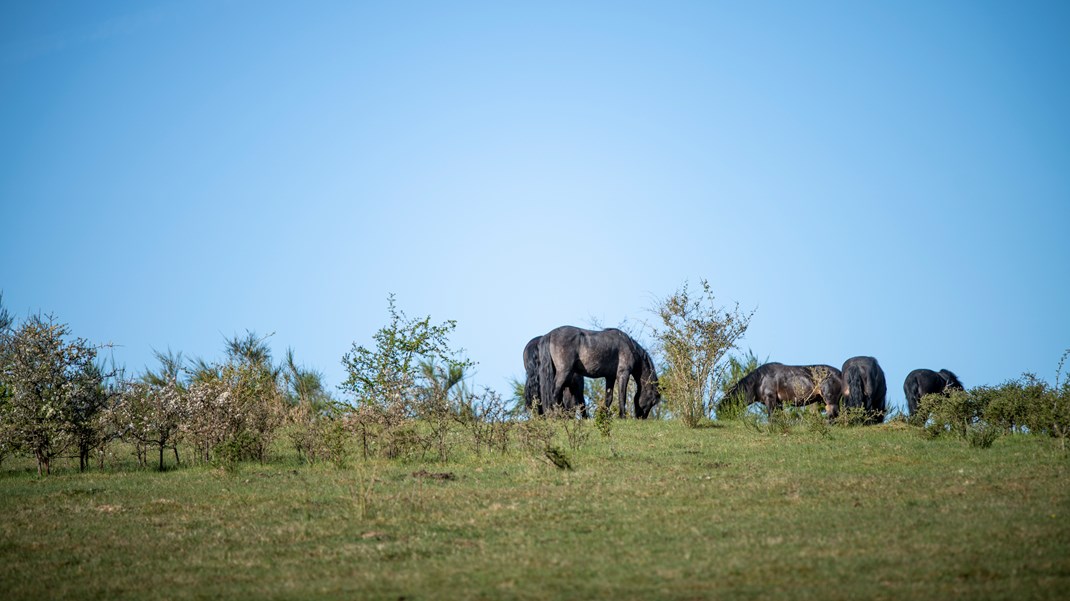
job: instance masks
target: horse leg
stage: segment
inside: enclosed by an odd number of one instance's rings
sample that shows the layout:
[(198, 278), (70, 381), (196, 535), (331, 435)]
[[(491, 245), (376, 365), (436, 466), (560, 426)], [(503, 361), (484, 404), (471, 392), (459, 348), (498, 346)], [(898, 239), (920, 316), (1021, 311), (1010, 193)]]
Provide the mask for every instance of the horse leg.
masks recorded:
[(636, 378), (636, 388), (635, 392), (633, 396), (633, 407), (636, 418), (644, 417), (646, 416), (641, 416), (640, 402), (640, 398), (642, 393), (642, 384), (638, 378)]
[(619, 417), (623, 419), (626, 415), (627, 388), (628, 386), (630, 376), (630, 372), (626, 371), (618, 371), (616, 379), (620, 384), (620, 388), (618, 393), (619, 401)]
[(558, 408), (571, 409), (573, 407), (565, 407), (564, 402), (563, 395), (566, 385), (571, 377), (570, 371), (566, 370), (559, 370), (555, 375), (551, 402), (547, 410), (551, 411)]
[(604, 406), (607, 411), (611, 409), (614, 398), (616, 378), (612, 377), (605, 377), (605, 391)]
[(570, 417), (574, 416), (574, 411), (576, 406), (580, 407), (581, 416), (586, 419), (588, 415), (587, 409), (583, 393), (583, 387), (584, 381), (582, 377), (575, 376), (569, 380), (569, 390), (572, 401), (572, 407), (569, 408)]
[(775, 391), (766, 391), (764, 395), (763, 401), (766, 407), (767, 413), (767, 417), (771, 418), (776, 407), (778, 395)]
[(582, 418), (587, 419), (589, 416), (584, 395), (584, 378), (577, 376), (572, 380), (573, 396), (580, 408)]

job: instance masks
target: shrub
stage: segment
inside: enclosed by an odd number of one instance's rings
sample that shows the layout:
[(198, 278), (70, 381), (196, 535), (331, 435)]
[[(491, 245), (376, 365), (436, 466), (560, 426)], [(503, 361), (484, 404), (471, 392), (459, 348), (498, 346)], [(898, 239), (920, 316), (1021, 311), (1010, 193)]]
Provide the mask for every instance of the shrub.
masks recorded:
[(83, 429), (94, 427), (96, 418), (102, 406), (96, 393), (103, 384), (103, 375), (94, 364), (97, 349), (81, 338), (71, 339), (69, 326), (38, 315), (30, 317), (17, 330), (5, 332), (0, 361), (0, 379), (7, 392), (0, 406), (0, 426), (6, 443), (35, 457), (39, 474), (49, 474), (52, 460), (63, 453), (87, 434)]
[(872, 417), (868, 411), (863, 407), (848, 407), (841, 405), (838, 413), (833, 421), (837, 424), (850, 427), (867, 425), (872, 422)]
[(1020, 431), (1027, 427), (1035, 407), (1041, 405), (1047, 393), (1047, 385), (1031, 374), (1024, 374), (1022, 378), (1008, 381), (996, 387), (983, 386), (972, 389), (971, 393), (978, 396), (981, 404), (985, 405), (984, 420), (1008, 431)]
[(718, 306), (709, 283), (702, 279), (702, 291), (693, 297), (686, 283), (676, 292), (660, 302), (656, 310), (662, 325), (655, 333), (660, 353), (664, 360), (664, 368), (658, 383), (671, 413), (680, 418), (687, 427), (696, 427), (713, 413), (715, 393), (721, 388), (728, 365), (724, 359), (726, 354), (745, 333), (753, 313), (740, 313), (738, 305), (730, 311)]
[(125, 388), (113, 413), (113, 419), (116, 423), (123, 438), (135, 444), (138, 451), (139, 464), (144, 465), (147, 459), (145, 451), (151, 446), (157, 447), (158, 455), (158, 470), (164, 471), (164, 450), (170, 446), (175, 446), (182, 426), (186, 423), (189, 409), (189, 405), (184, 392), (176, 380), (157, 384), (145, 382), (132, 383)]
[(228, 341), (226, 362), (219, 364), (198, 362), (193, 372), (187, 395), (189, 419), (182, 430), (196, 443), (200, 456), (210, 462), (215, 452), (227, 454), (219, 459), (227, 462), (249, 459), (264, 461), (271, 444), (286, 415), (280, 370), (271, 364), (270, 351), (264, 341), (250, 332), (243, 338), (236, 338)]
[(982, 421), (970, 425), (966, 428), (965, 437), (970, 446), (980, 448), (990, 448), (995, 441), (1001, 436), (1004, 428)]
[(612, 433), (613, 418), (610, 409), (599, 403), (595, 407), (594, 421), (597, 430), (602, 437), (606, 439), (610, 438)]
[(493, 391), (485, 390), (482, 394), (466, 397), (465, 401), (467, 409), (457, 416), (463, 427), (467, 429), (471, 437), (473, 451), (478, 455), (484, 450), (496, 450), (504, 454), (508, 449), (510, 434), (516, 424), (512, 418), (516, 405), (509, 402)]
[(942, 394), (938, 393), (928, 394), (923, 396), (919, 403), (918, 416), (924, 416), (925, 426), (932, 434), (937, 435), (944, 432), (948, 432), (964, 437), (969, 426), (981, 420), (985, 408), (983, 404), (985, 397), (974, 394), (970, 391), (951, 389)]
[(1038, 394), (1031, 402), (1026, 424), (1030, 431), (1037, 433), (1045, 433), (1059, 439), (1062, 448), (1066, 449), (1066, 441), (1070, 434), (1070, 378), (1066, 378), (1063, 371), (1067, 357), (1070, 356), (1070, 349), (1061, 357), (1056, 374), (1055, 384), (1051, 387), (1043, 383), (1043, 394)]
[[(354, 422), (360, 432), (364, 453), (379, 452), (388, 457), (411, 454), (416, 450), (437, 448), (440, 458), (444, 459), (448, 452), (447, 441), (452, 414), (449, 391), (463, 376), (464, 370), (475, 364), (450, 349), (448, 337), (456, 326), (455, 320), (433, 325), (429, 318), (411, 319), (395, 306), (394, 295), (388, 297), (389, 324), (374, 334), (375, 348), (371, 349), (354, 344), (341, 360), (349, 375), (340, 387), (352, 395), (356, 413)], [(421, 432), (412, 423), (419, 418), (429, 419), (430, 433)]]

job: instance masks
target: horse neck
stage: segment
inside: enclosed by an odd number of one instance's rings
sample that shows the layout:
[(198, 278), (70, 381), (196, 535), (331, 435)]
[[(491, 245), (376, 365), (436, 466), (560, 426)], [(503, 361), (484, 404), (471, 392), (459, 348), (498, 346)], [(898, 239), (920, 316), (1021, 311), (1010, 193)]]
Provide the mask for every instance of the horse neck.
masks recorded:
[(755, 369), (741, 378), (727, 393), (728, 396), (739, 394), (741, 392), (745, 395), (745, 400), (758, 397), (756, 390), (760, 379), (758, 369)]
[(637, 359), (634, 369), (637, 382), (641, 381), (641, 379), (648, 379), (650, 382), (657, 383), (658, 379), (653, 363), (652, 359), (648, 353), (637, 344), (635, 344), (635, 348)]

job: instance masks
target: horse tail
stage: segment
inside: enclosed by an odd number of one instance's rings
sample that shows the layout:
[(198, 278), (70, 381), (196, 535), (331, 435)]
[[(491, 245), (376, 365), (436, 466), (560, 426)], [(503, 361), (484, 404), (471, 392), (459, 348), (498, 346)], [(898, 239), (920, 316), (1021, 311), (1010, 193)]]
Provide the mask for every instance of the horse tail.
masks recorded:
[(918, 404), (921, 396), (919, 379), (915, 373), (911, 373), (907, 378), (904, 384), (904, 393), (907, 403), (909, 415), (913, 416), (917, 412)]
[(875, 365), (874, 373), (870, 376), (874, 379), (874, 384), (871, 389), (870, 408), (869, 406), (870, 414), (869, 418), (871, 423), (883, 423), (885, 418), (887, 401), (887, 383), (882, 369), (874, 361)]
[(550, 336), (546, 335), (538, 342), (538, 372), (540, 399), (540, 403), (544, 411), (549, 410), (555, 406), (554, 401), (554, 393), (556, 373), (552, 358), (550, 344)]
[(539, 372), (540, 368), (538, 343), (535, 343), (534, 348), (528, 347), (525, 348), (524, 359), (526, 378), (524, 389), (524, 401), (529, 411), (536, 410), (542, 414), (543, 406), (541, 402), (535, 403), (540, 394), (539, 388), (540, 384)]
[(867, 404), (865, 392), (865, 386), (862, 375), (861, 370), (855, 367), (851, 367), (848, 371), (847, 377), (848, 399), (846, 404), (849, 408), (858, 407), (865, 408)]

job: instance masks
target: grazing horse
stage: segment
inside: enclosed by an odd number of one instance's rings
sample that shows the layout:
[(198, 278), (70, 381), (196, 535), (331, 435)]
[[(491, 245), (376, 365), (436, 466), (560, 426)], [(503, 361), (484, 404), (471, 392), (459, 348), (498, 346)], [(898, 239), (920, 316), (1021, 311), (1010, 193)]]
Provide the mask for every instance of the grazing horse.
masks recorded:
[(653, 362), (648, 353), (626, 333), (617, 329), (594, 331), (564, 325), (545, 334), (539, 343), (540, 396), (548, 407), (562, 406), (563, 392), (569, 382), (577, 377), (606, 378), (606, 408), (611, 407), (615, 390), (619, 399), (619, 416), (625, 418), (628, 381), (630, 376), (636, 381), (636, 392), (633, 400), (636, 417), (645, 419), (653, 408), (661, 399), (658, 389), (658, 379)]
[(916, 369), (909, 373), (904, 382), (904, 391), (908, 406), (909, 414), (913, 416), (917, 412), (919, 400), (926, 394), (935, 393), (944, 393), (949, 390), (955, 389), (962, 390), (964, 386), (955, 374), (943, 368), (938, 372), (927, 369)]
[[(529, 341), (526, 345), (523, 352), (523, 359), (526, 375), (524, 390), (524, 401), (529, 411), (535, 410), (540, 415), (544, 414), (546, 408), (539, 396), (540, 392), (539, 373), (539, 350), (538, 345), (543, 336), (537, 336)], [(563, 394), (563, 404), (567, 410), (573, 410), (578, 403), (584, 418), (588, 417), (587, 410), (583, 395), (584, 380), (582, 376), (576, 376), (570, 380)]]
[(865, 410), (865, 424), (883, 423), (885, 417), (887, 388), (885, 374), (875, 358), (866, 356), (849, 358), (842, 366), (843, 387), (842, 391), (845, 407), (850, 408), (858, 407)]
[(739, 380), (732, 388), (725, 393), (726, 397), (742, 395), (746, 406), (759, 402), (764, 404), (769, 415), (779, 406), (786, 404), (800, 406), (821, 402), (825, 403), (826, 416), (831, 419), (837, 415), (842, 386), (840, 370), (828, 365), (791, 366), (776, 362), (763, 364)]

